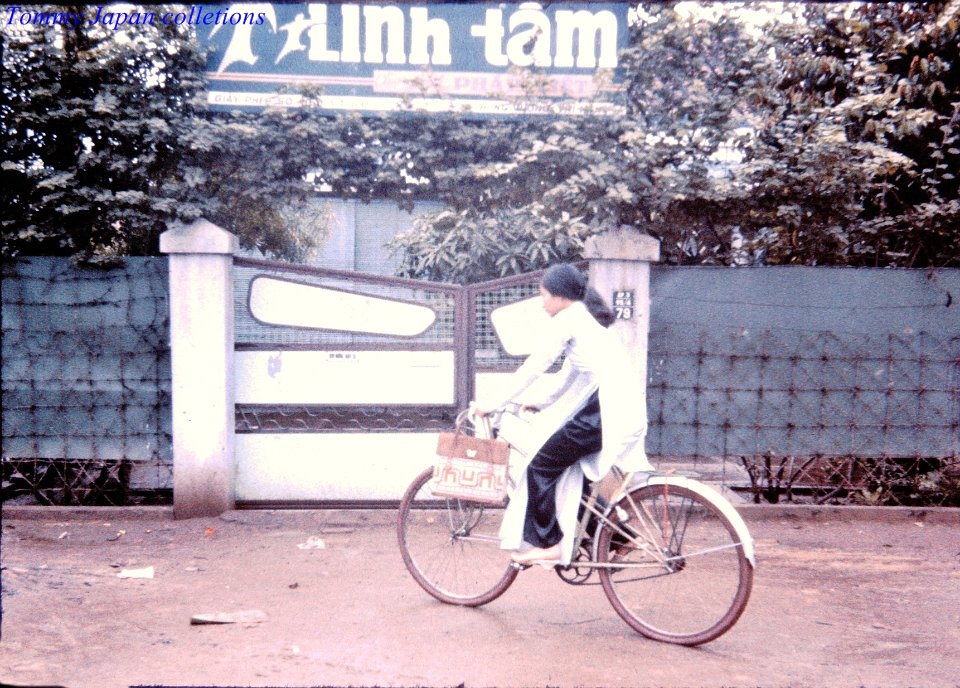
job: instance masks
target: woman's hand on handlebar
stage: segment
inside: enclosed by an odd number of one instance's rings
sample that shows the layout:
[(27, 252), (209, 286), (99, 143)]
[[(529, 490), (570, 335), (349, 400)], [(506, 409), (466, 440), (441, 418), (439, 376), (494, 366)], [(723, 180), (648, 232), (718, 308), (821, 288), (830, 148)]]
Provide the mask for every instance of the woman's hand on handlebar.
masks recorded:
[(506, 410), (515, 413), (536, 413), (540, 410), (537, 406), (521, 404), (512, 402), (507, 405), (506, 409), (500, 408), (487, 408), (482, 406), (478, 406), (476, 402), (472, 402), (470, 406), (470, 412), (474, 415), (481, 418)]
[(490, 409), (483, 407), (478, 406), (476, 402), (470, 404), (470, 409), (473, 414), (481, 418), (483, 418), (487, 416), (497, 412), (499, 409), (494, 408)]

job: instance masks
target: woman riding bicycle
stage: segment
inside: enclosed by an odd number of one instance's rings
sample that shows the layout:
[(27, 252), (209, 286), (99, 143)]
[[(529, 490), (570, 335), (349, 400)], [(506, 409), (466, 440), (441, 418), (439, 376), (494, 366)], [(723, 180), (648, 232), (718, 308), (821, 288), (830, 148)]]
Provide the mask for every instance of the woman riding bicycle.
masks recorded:
[[(548, 325), (539, 335), (537, 348), (513, 374), (499, 398), (483, 400), (474, 406), (476, 415), (485, 416), (512, 402), (539, 410), (534, 425), (536, 451), (519, 480), (509, 502), (500, 531), (502, 549), (516, 550), (511, 559), (525, 565), (535, 562), (570, 563), (576, 532), (576, 521), (584, 479), (599, 481), (615, 464), (628, 472), (654, 471), (645, 454), (646, 410), (645, 385), (616, 334), (602, 326), (591, 312), (591, 302), (599, 298), (580, 271), (566, 264), (550, 267), (539, 286), (544, 308), (550, 317)], [(558, 374), (544, 375), (561, 356), (565, 358)]]

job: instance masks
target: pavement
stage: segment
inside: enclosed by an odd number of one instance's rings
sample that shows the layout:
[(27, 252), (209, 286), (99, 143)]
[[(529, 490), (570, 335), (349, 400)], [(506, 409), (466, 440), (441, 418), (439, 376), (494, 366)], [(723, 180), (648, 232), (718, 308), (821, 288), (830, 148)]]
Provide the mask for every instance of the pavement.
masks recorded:
[(743, 617), (729, 633), (698, 649), (656, 643), (632, 632), (614, 613), (598, 585), (571, 586), (539, 567), (523, 572), (503, 597), (478, 610), (441, 605), (421, 591), (406, 572), (396, 547), (394, 509), (239, 510), (212, 517), (175, 520), (169, 507), (77, 508), (5, 506), (2, 511), (2, 622), (0, 626), (0, 682), (8, 686), (137, 686), (616, 686), (707, 687), (803, 686), (960, 688), (960, 509), (745, 505), (739, 507), (757, 544), (758, 568), (751, 600)]

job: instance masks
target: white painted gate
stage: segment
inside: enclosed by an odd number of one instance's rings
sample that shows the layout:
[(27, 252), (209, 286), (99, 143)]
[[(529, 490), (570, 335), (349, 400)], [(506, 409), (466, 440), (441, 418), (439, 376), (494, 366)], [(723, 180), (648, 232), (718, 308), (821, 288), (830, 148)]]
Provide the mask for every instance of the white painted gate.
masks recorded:
[(398, 500), (413, 477), (433, 461), (437, 432), (452, 428), (456, 413), (474, 397), (475, 385), (493, 384), (498, 374), (514, 369), (524, 346), (522, 333), (543, 310), (528, 303), (501, 309), (499, 317), (489, 317), (496, 308), (535, 296), (540, 273), (466, 287), (236, 258), (234, 262), (235, 335), (236, 471), (235, 494), (238, 504), (344, 503)]

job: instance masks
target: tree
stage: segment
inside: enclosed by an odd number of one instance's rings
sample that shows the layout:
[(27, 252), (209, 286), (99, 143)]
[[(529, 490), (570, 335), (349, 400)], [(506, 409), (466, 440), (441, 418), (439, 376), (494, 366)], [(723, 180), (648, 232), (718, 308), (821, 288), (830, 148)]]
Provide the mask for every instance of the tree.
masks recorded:
[(769, 36), (779, 64), (759, 112), (766, 114), (745, 150), (748, 162), (737, 172), (742, 186), (752, 192), (749, 213), (738, 218), (746, 248), (764, 263), (783, 263), (919, 267), (960, 265), (960, 248), (957, 175), (960, 164), (960, 89), (956, 67), (960, 42), (960, 2), (899, 5), (819, 6), (804, 7), (804, 22), (779, 24)]
[(577, 259), (585, 238), (598, 229), (619, 203), (631, 200), (616, 198), (620, 190), (610, 176), (616, 169), (603, 155), (616, 141), (617, 124), (603, 121), (556, 122), (493, 122), (468, 124), (459, 130), (468, 132), (468, 140), (482, 132), (483, 140), (492, 144), (476, 162), (436, 172), (434, 186), (449, 209), (419, 219), (412, 230), (392, 243), (403, 259), (402, 274), (461, 282), (470, 282), (537, 269), (558, 261)]
[[(167, 25), (121, 27), (116, 31), (101, 25), (54, 23), (54, 15), (85, 12), (84, 6), (42, 7), (47, 17), (25, 25), (6, 21), (0, 36), (3, 45), (0, 81), (0, 197), (5, 209), (2, 221), (2, 256), (7, 257), (28, 253), (97, 256), (152, 252), (166, 218), (174, 217), (178, 199), (163, 193), (164, 183), (177, 168), (181, 121), (194, 95), (203, 87), (199, 77), (199, 54), (183, 28)], [(30, 6), (21, 11), (33, 13), (39, 7)]]
[(549, 262), (576, 257), (584, 237), (605, 227), (628, 223), (661, 239), (664, 261), (679, 264), (756, 264), (957, 266), (960, 262), (957, 204), (957, 88), (958, 2), (915, 5), (842, 5), (792, 4), (758, 32), (738, 21), (739, 10), (759, 7), (753, 3), (715, 3), (716, 15), (683, 13), (669, 3), (643, 6), (622, 59), (630, 112), (624, 121), (551, 122), (511, 138), (515, 148), (508, 158), (445, 172), (475, 205), (463, 207), (451, 196), (451, 209), (426, 220), (396, 243), (408, 275), (468, 281), (540, 267)]
[(732, 140), (741, 121), (744, 83), (752, 81), (753, 45), (733, 20), (713, 21), (679, 14), (670, 7), (656, 5), (632, 26), (630, 47), (622, 57), (629, 115), (624, 119), (588, 118), (539, 122), (522, 128), (515, 122), (489, 124), (495, 141), (509, 141), (505, 157), (449, 170), (443, 175), (455, 181), (455, 192), (443, 198), (452, 208), (424, 220), (394, 243), (404, 259), (403, 272), (408, 275), (462, 281), (472, 281), (544, 267), (552, 262), (577, 259), (587, 236), (625, 223), (659, 235), (670, 258), (682, 255), (691, 227), (701, 230), (700, 217), (687, 216), (687, 225), (674, 225), (675, 213), (688, 198), (694, 206), (717, 194), (714, 157)]
[(729, 175), (730, 159), (737, 160), (754, 117), (755, 109), (766, 88), (770, 62), (760, 37), (747, 31), (737, 17), (739, 11), (751, 3), (722, 3), (714, 14), (681, 12), (671, 5), (650, 6), (633, 28), (630, 45), (623, 55), (632, 119), (621, 138), (627, 150), (622, 182), (641, 200), (624, 221), (661, 239), (664, 261), (679, 264), (728, 263), (735, 248), (731, 218), (739, 216), (753, 196), (748, 184), (739, 184)]
[(0, 83), (0, 198), (6, 210), (0, 223), (0, 253), (4, 258), (31, 254), (70, 255), (92, 262), (115, 260), (118, 256), (156, 254), (159, 235), (173, 223), (203, 216), (236, 233), (243, 247), (258, 247), (268, 254), (295, 260), (315, 244), (317, 232), (302, 230), (289, 220), (290, 209), (312, 189), (303, 179), (316, 160), (290, 155), (291, 143), (303, 136), (307, 118), (327, 128), (316, 136), (324, 140), (339, 122), (307, 113), (211, 113), (203, 102), (205, 60), (190, 29), (159, 20), (170, 6), (136, 6), (144, 21), (113, 27), (61, 19), (90, 10), (83, 6), (29, 6), (27, 22), (7, 21), (0, 28), (2, 45)]
[[(661, 239), (664, 259), (671, 263), (956, 266), (960, 263), (958, 188), (958, 58), (960, 1), (919, 4), (786, 4), (777, 16), (764, 4), (719, 2), (689, 12), (689, 3), (640, 5), (621, 61), (628, 116), (609, 118), (479, 120), (411, 112), (379, 117), (331, 116), (311, 107), (263, 113), (210, 113), (202, 103), (204, 61), (187, 29), (160, 24), (129, 27), (3, 24), (0, 84), (0, 198), (5, 204), (0, 255), (8, 257), (30, 252), (105, 256), (156, 252), (157, 236), (173, 221), (204, 216), (239, 235), (240, 243), (295, 260), (316, 241), (316, 233), (299, 226), (290, 209), (324, 191), (343, 198), (393, 199), (408, 209), (418, 197), (443, 201), (448, 207), (394, 242), (406, 275), (465, 282), (519, 272), (578, 257), (586, 237), (624, 223)], [(758, 31), (742, 23), (743, 10), (765, 10), (769, 21)]]

